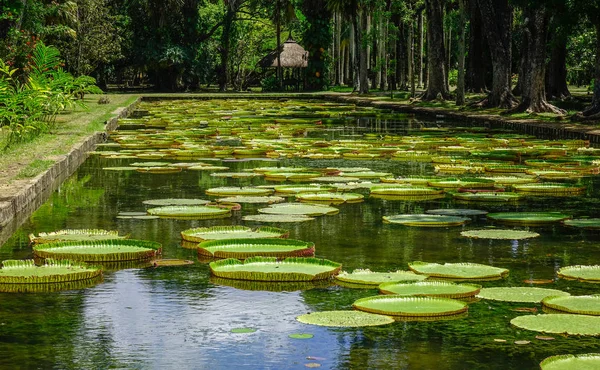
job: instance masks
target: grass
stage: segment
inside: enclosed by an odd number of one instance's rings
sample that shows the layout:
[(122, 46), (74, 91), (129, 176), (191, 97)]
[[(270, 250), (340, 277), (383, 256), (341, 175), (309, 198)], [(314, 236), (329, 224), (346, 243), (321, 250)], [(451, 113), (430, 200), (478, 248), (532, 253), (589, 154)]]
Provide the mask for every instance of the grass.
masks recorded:
[(53, 129), (29, 142), (18, 144), (0, 152), (0, 184), (9, 184), (15, 180), (24, 179), (36, 176), (51, 166), (59, 157), (68, 153), (75, 144), (94, 132), (104, 130), (104, 123), (110, 118), (116, 115), (115, 111), (121, 107), (126, 107), (137, 99), (140, 95), (122, 94), (106, 94), (110, 101), (108, 104), (98, 104), (99, 95), (87, 95), (84, 100), (87, 109), (79, 107), (63, 112), (58, 115)]

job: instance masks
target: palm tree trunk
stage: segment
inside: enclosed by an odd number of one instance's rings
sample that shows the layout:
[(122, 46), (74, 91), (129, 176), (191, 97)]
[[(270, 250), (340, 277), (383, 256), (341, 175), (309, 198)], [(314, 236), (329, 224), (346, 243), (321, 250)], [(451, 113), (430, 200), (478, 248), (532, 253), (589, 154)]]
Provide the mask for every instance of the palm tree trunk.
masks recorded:
[(421, 97), (424, 100), (433, 100), (439, 97), (443, 99), (450, 99), (450, 94), (447, 88), (446, 81), (446, 55), (444, 45), (443, 16), (443, 0), (426, 0), (426, 6), (428, 26), (427, 39), (428, 78), (427, 85), (427, 89)]
[(466, 39), (466, 31), (467, 9), (466, 0), (459, 0), (459, 7), (460, 15), (459, 26), (460, 32), (459, 36), (458, 67), (458, 78), (456, 92), (456, 105), (465, 105), (465, 63), (466, 45), (465, 47)]

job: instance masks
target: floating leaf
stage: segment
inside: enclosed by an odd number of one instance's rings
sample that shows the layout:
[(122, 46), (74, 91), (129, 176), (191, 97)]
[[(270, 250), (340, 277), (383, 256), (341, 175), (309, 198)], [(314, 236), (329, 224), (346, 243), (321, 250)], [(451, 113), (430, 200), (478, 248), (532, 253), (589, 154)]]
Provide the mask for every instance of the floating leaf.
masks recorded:
[(459, 193), (453, 194), (453, 198), (459, 200), (475, 202), (504, 202), (517, 201), (523, 198), (521, 194), (507, 192), (498, 193), (495, 192), (491, 193)]
[(284, 202), (286, 198), (275, 196), (243, 196), (239, 195), (241, 196), (237, 196), (222, 198), (218, 199), (217, 202), (225, 202), (240, 203), (263, 204), (263, 203), (270, 204)]
[(537, 335), (535, 338), (539, 340), (549, 341), (554, 340), (556, 339), (553, 337)]
[(595, 336), (600, 336), (600, 317), (596, 316), (569, 314), (541, 314), (539, 315), (533, 315), (519, 316), (511, 320), (511, 324), (520, 328), (528, 330), (546, 333), (551, 333), (572, 335)]
[(573, 219), (565, 220), (564, 219), (563, 224), (567, 226), (585, 229), (592, 230), (600, 230), (600, 218), (590, 218), (588, 219)]
[(168, 199), (156, 199), (143, 201), (142, 203), (147, 205), (160, 206), (184, 206), (201, 205), (205, 205), (211, 202), (210, 201), (201, 199), (178, 199), (170, 198)]
[(308, 257), (314, 255), (314, 243), (291, 239), (253, 238), (255, 239), (229, 239), (204, 241), (198, 245), (198, 254), (211, 257), (222, 258), (233, 258), (244, 259), (257, 256), (282, 258), (283, 257)]
[(450, 282), (436, 281), (426, 281), (428, 282), (404, 283), (382, 283), (379, 287), (380, 292), (386, 294), (393, 294), (407, 296), (422, 296), (448, 298), (463, 298), (472, 297), (478, 294), (481, 288), (481, 285), (471, 284), (458, 284)]
[(526, 345), (531, 343), (530, 341), (524, 340), (520, 340), (513, 342), (518, 345)]
[(356, 269), (352, 273), (342, 272), (336, 276), (336, 280), (347, 283), (360, 285), (364, 288), (373, 288), (383, 283), (392, 282), (399, 282), (420, 281), (425, 280), (428, 276), (415, 274), (414, 272), (410, 271), (380, 272), (373, 272), (368, 269)]
[(307, 193), (300, 193), (296, 195), (296, 199), (301, 202), (323, 204), (334, 204), (336, 205), (344, 203), (356, 203), (364, 201), (364, 197), (362, 194), (352, 193), (344, 193), (322, 192), (311, 193), (305, 192)]
[(332, 207), (321, 205), (314, 204), (292, 203), (282, 203), (270, 205), (268, 208), (262, 208), (257, 211), (264, 214), (281, 215), (297, 215), (312, 216), (333, 215), (339, 213), (339, 209)]
[(492, 279), (498, 279), (503, 277), (510, 272), (506, 269), (481, 264), (471, 263), (448, 263), (442, 264), (416, 261), (408, 264), (409, 269), (417, 273), (427, 275), (431, 277), (436, 277), (454, 279), (471, 279), (475, 280)]
[(253, 333), (257, 331), (257, 330), (253, 328), (234, 328), (229, 331), (232, 333), (240, 334), (244, 334)]
[(600, 316), (600, 295), (587, 295), (585, 296), (549, 296), (543, 299), (542, 302), (543, 306), (551, 308), (551, 309), (568, 313)]
[(460, 234), (465, 237), (477, 239), (485, 239), (508, 240), (520, 240), (538, 237), (539, 235), (538, 233), (527, 231), (522, 230), (500, 229), (481, 229), (477, 230), (464, 231)]
[(185, 230), (181, 232), (182, 238), (187, 241), (194, 242), (200, 242), (208, 240), (233, 239), (266, 238), (283, 238), (289, 236), (289, 231), (284, 229), (269, 227), (263, 227), (255, 229), (243, 226), (215, 226), (213, 227), (204, 227)]
[(119, 167), (104, 167), (103, 170), (114, 171), (135, 171), (139, 168), (137, 167), (130, 167), (123, 166)]
[(303, 315), (297, 317), (296, 320), (302, 323), (321, 326), (338, 327), (353, 327), (376, 326), (384, 325), (393, 323), (395, 320), (388, 316), (378, 315), (360, 311), (325, 311), (321, 312), (315, 312)]
[(293, 223), (310, 221), (315, 219), (311, 217), (300, 215), (288, 215), (266, 214), (259, 215), (251, 215), (242, 217), (242, 220), (247, 221), (263, 222), (280, 223)]
[(551, 224), (570, 218), (569, 215), (556, 212), (502, 212), (500, 213), (491, 213), (487, 215), (488, 218), (497, 222), (511, 225), (540, 226)]
[(83, 241), (85, 240), (92, 241), (114, 239), (124, 239), (128, 238), (128, 235), (123, 236), (119, 236), (117, 231), (110, 231), (98, 229), (66, 229), (48, 233), (41, 232), (36, 236), (30, 233), (29, 238), (30, 242), (36, 244), (48, 243), (58, 241)]
[(280, 186), (275, 186), (274, 189), (277, 193), (288, 194), (295, 194), (307, 192), (335, 191), (336, 189), (335, 187), (322, 185), (306, 185), (302, 186), (288, 185), (284, 185)]
[(151, 215), (158, 216), (164, 218), (195, 219), (209, 219), (230, 217), (231, 213), (230, 209), (211, 206), (165, 206), (163, 207), (151, 208), (146, 211)]
[(370, 188), (370, 193), (374, 195), (402, 196), (406, 196), (410, 195), (415, 196), (421, 196), (442, 194), (443, 190), (439, 189), (424, 187), (392, 186), (387, 186), (381, 187), (375, 186)]
[(468, 307), (466, 303), (460, 301), (444, 298), (416, 297), (409, 297), (384, 295), (385, 296), (376, 296), (363, 298), (358, 300), (353, 303), (353, 307), (359, 310), (379, 314), (394, 316), (413, 316), (430, 317), (452, 315), (460, 314), (467, 311)]
[(219, 285), (231, 287), (242, 290), (257, 291), (284, 292), (288, 292), (320, 288), (325, 289), (332, 285), (328, 280), (307, 281), (291, 282), (254, 281), (241, 280), (237, 280), (212, 276), (210, 278), (210, 282)]
[(244, 195), (261, 196), (270, 195), (274, 191), (266, 188), (248, 187), (218, 187), (214, 188), (208, 189), (204, 192), (208, 195), (217, 196), (231, 196)]
[(79, 261), (103, 262), (124, 261), (150, 259), (161, 253), (162, 247), (160, 243), (142, 240), (126, 239), (120, 240), (56, 242), (45, 244), (40, 244), (32, 248), (35, 256), (42, 258), (46, 258), (65, 259)]
[(545, 297), (552, 296), (568, 296), (571, 294), (560, 290), (531, 287), (493, 287), (491, 288), (483, 288), (477, 296), (484, 299), (508, 302), (537, 303), (541, 302)]
[(313, 334), (305, 333), (295, 333), (293, 334), (289, 334), (288, 337), (292, 339), (310, 339), (314, 337), (314, 335)]
[(541, 362), (540, 365), (541, 370), (589, 370), (600, 369), (600, 353), (587, 353), (589, 354), (567, 355), (559, 355), (548, 357)]
[(517, 192), (528, 193), (537, 193), (547, 195), (552, 195), (556, 194), (561, 195), (578, 195), (586, 191), (586, 187), (580, 187), (562, 183), (532, 183), (528, 184), (523, 184), (513, 185), (513, 187)]
[(470, 216), (478, 216), (485, 215), (489, 212), (485, 211), (472, 209), (453, 209), (439, 209), (429, 210), (424, 213), (429, 214), (437, 215), (454, 216), (463, 216), (461, 217)]
[(398, 224), (406, 226), (429, 227), (436, 227), (459, 226), (465, 224), (469, 219), (467, 218), (452, 216), (435, 215), (421, 214), (401, 214), (403, 215), (383, 216), (383, 221), (387, 223)]
[(568, 266), (560, 268), (557, 274), (560, 278), (570, 279), (574, 279), (582, 281), (596, 282), (600, 281), (600, 265), (593, 265), (589, 266), (581, 265), (577, 265), (573, 266)]
[[(2, 262), (3, 267), (0, 271), (0, 284), (46, 284), (63, 283), (80, 280), (94, 279), (102, 276), (102, 269), (98, 267), (89, 266), (84, 263), (67, 260), (56, 260), (48, 258), (43, 266), (36, 266), (33, 260), (6, 260)], [(0, 289), (5, 291), (7, 289)]]
[(253, 257), (247, 259), (243, 262), (236, 259), (227, 259), (210, 263), (210, 269), (212, 274), (218, 277), (232, 279), (264, 281), (310, 281), (330, 278), (338, 273), (342, 265), (325, 259), (292, 257), (279, 261), (274, 257)]

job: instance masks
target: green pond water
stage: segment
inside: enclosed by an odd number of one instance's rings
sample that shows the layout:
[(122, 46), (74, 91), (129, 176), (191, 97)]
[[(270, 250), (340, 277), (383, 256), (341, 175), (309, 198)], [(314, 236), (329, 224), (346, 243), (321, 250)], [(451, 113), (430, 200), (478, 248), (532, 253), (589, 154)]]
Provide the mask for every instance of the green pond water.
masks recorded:
[[(129, 171), (106, 171), (105, 167), (128, 166), (142, 158), (114, 159), (93, 155), (0, 248), (0, 260), (31, 258), (33, 252), (26, 236), (30, 233), (82, 228), (116, 230), (133, 238), (161, 242), (164, 257), (194, 260), (193, 266), (125, 269), (110, 265), (102, 283), (90, 287), (68, 286), (66, 291), (35, 293), (0, 293), (0, 368), (114, 369), (228, 369), (239, 367), (258, 369), (303, 369), (313, 362), (332, 369), (537, 369), (541, 360), (551, 355), (600, 352), (599, 338), (553, 335), (555, 341), (536, 340), (538, 333), (510, 327), (510, 319), (531, 313), (514, 311), (524, 307), (542, 309), (540, 304), (508, 303), (482, 300), (470, 302), (468, 313), (452, 320), (424, 322), (399, 322), (379, 327), (355, 328), (330, 328), (301, 324), (294, 317), (311, 312), (329, 310), (349, 310), (356, 299), (379, 294), (376, 289), (352, 289), (327, 283), (305, 290), (295, 290), (293, 285), (248, 284), (211, 279), (207, 262), (199, 261), (195, 250), (181, 247), (180, 231), (190, 228), (224, 225), (262, 226), (267, 224), (242, 221), (242, 216), (255, 214), (265, 205), (245, 204), (229, 218), (209, 220), (150, 219), (117, 219), (119, 212), (142, 212), (151, 207), (141, 203), (147, 199), (186, 198), (216, 199), (203, 193), (211, 187), (286, 184), (262, 178), (226, 178), (211, 176), (211, 171), (183, 171), (166, 175)], [(319, 217), (309, 222), (268, 225), (290, 229), (290, 238), (315, 242), (317, 256), (341, 263), (345, 272), (364, 267), (376, 271), (406, 270), (408, 262), (475, 262), (510, 269), (509, 275), (501, 280), (477, 283), (485, 287), (508, 286), (534, 286), (523, 282), (529, 279), (556, 279), (556, 270), (565, 265), (600, 264), (600, 234), (559, 225), (523, 228), (540, 233), (541, 237), (518, 241), (471, 239), (460, 236), (460, 232), (493, 224), (480, 215), (464, 226), (433, 228), (408, 227), (382, 223), (383, 216), (446, 208), (473, 208), (491, 212), (520, 211), (559, 211), (578, 216), (600, 217), (599, 178), (592, 176), (577, 180), (587, 190), (572, 197), (529, 197), (515, 204), (461, 203), (450, 196), (428, 201), (387, 200), (369, 197), (366, 189), (352, 190), (365, 195), (364, 203), (338, 205), (339, 214)], [(190, 101), (146, 102), (139, 110), (159, 111), (163, 117), (151, 116), (153, 133), (165, 131), (165, 123), (187, 127), (236, 127), (248, 137), (260, 138), (261, 124), (276, 132), (276, 125), (298, 125), (288, 140), (348, 140), (362, 138), (365, 133), (373, 140), (440, 132), (439, 127), (460, 127), (464, 124), (437, 119), (426, 119), (346, 106), (330, 105), (329, 117), (316, 114), (318, 102), (284, 101), (211, 101), (200, 110)], [(400, 176), (435, 175), (432, 163), (404, 162), (386, 159), (366, 160), (292, 158), (268, 159), (262, 154), (260, 158), (212, 159), (208, 164), (229, 167), (228, 172), (239, 172), (257, 167), (276, 166), (317, 168), (334, 167), (363, 167)], [(575, 295), (600, 293), (599, 285), (558, 279), (541, 287), (563, 290)], [(144, 117), (125, 121), (124, 130), (143, 130)], [(311, 339), (295, 339), (288, 336), (301, 333), (313, 334)], [(146, 160), (151, 161), (186, 162), (180, 158)], [(455, 132), (485, 132), (476, 127)], [(178, 139), (183, 146), (192, 143), (188, 137)], [(523, 346), (513, 343), (522, 339), (532, 342)], [(275, 116), (290, 120), (274, 123)], [(110, 146), (98, 150), (119, 150)]]

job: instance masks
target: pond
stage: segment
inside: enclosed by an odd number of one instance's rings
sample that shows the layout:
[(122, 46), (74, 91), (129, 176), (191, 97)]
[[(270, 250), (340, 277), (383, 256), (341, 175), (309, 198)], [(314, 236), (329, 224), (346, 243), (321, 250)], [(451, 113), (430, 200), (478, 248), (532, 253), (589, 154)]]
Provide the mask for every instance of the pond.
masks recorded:
[[(328, 281), (309, 289), (284, 288), (212, 278), (207, 262), (198, 259), (197, 250), (182, 247), (180, 231), (191, 228), (222, 225), (273, 226), (289, 229), (290, 238), (316, 243), (316, 256), (341, 263), (344, 271), (367, 268), (376, 271), (407, 270), (408, 262), (471, 262), (507, 268), (511, 272), (501, 280), (477, 282), (484, 287), (534, 286), (562, 290), (574, 295), (597, 294), (598, 285), (556, 278), (562, 266), (600, 264), (600, 234), (555, 223), (545, 226), (507, 226), (539, 233), (540, 237), (522, 240), (473, 239), (460, 236), (463, 231), (499, 226), (482, 215), (461, 226), (426, 228), (383, 223), (383, 216), (416, 213), (443, 208), (468, 208), (491, 212), (558, 211), (577, 217), (600, 217), (598, 177), (591, 174), (597, 150), (583, 148), (585, 143), (570, 141), (550, 141), (438, 119), (427, 119), (364, 107), (307, 100), (167, 100), (142, 103), (132, 118), (124, 119), (109, 145), (100, 147), (0, 249), (0, 259), (24, 259), (33, 256), (27, 234), (67, 229), (107, 229), (163, 244), (163, 257), (193, 260), (195, 264), (179, 267), (111, 266), (100, 284), (57, 292), (0, 293), (0, 368), (224, 368), (370, 368), (443, 369), (536, 369), (540, 361), (551, 355), (600, 352), (600, 341), (591, 337), (552, 335), (553, 340), (536, 339), (541, 333), (511, 327), (510, 319), (542, 310), (541, 304), (470, 299), (467, 314), (450, 320), (424, 321), (400, 321), (379, 327), (335, 328), (307, 325), (295, 320), (304, 313), (331, 310), (351, 310), (355, 300), (379, 294), (377, 289), (352, 289)], [(540, 176), (584, 189), (564, 196), (528, 195), (516, 202), (469, 202), (455, 198), (448, 190), (440, 196), (404, 198), (370, 196), (368, 184), (347, 191), (364, 195), (364, 202), (338, 205), (339, 213), (300, 223), (264, 223), (242, 220), (266, 205), (243, 203), (240, 211), (232, 211), (232, 217), (206, 220), (116, 218), (121, 212), (144, 212), (151, 207), (142, 201), (167, 198), (197, 198), (215, 200), (204, 192), (214, 187), (304, 184), (256, 176), (243, 176), (258, 167), (304, 167), (318, 170), (358, 167), (391, 174), (387, 178), (436, 176), (442, 178), (490, 176), (478, 167), (500, 168), (515, 160)], [(228, 168), (224, 170), (183, 170), (175, 173), (105, 168), (128, 167), (137, 162), (199, 163)], [(534, 160), (557, 161), (568, 157), (590, 170), (573, 172), (571, 167), (551, 171)], [(521, 167), (515, 167), (516, 174), (499, 173), (503, 175), (526, 177)], [(255, 152), (242, 151), (240, 147), (251, 142)], [(459, 174), (458, 163), (474, 173)], [(543, 285), (531, 284), (535, 280), (551, 280)], [(290, 334), (312, 334), (299, 340)], [(327, 178), (338, 173), (327, 170)]]

